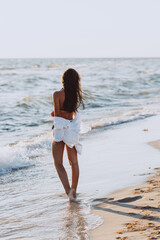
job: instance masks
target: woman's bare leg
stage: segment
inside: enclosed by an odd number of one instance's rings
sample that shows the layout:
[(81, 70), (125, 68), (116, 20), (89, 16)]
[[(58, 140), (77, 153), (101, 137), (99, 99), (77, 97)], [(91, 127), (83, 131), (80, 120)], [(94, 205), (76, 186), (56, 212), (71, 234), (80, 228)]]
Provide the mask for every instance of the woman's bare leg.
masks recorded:
[(73, 196), (76, 197), (76, 191), (78, 183), (79, 175), (79, 168), (78, 161), (77, 152), (75, 148), (76, 147), (70, 148), (66, 145), (66, 148), (69, 162), (71, 166), (72, 174), (72, 183), (71, 187), (73, 190)]
[(70, 187), (68, 177), (65, 169), (63, 165), (63, 157), (64, 147), (65, 145), (63, 141), (59, 142), (52, 141), (52, 155), (54, 160), (54, 164), (60, 179), (62, 183), (66, 193), (68, 195), (70, 191)]

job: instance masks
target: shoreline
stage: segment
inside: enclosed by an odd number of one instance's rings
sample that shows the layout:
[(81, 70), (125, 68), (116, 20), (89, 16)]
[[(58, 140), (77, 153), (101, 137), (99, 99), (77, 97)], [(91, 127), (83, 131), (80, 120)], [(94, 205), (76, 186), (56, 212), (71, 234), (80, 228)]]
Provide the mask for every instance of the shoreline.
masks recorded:
[[(95, 199), (92, 205), (92, 213), (98, 215), (103, 218), (104, 221), (103, 224), (94, 229), (90, 230), (90, 236), (92, 240), (114, 240), (118, 239), (123, 240), (137, 240), (158, 239), (160, 236), (160, 171), (160, 167), (158, 168), (154, 168), (155, 173), (147, 179), (144, 183), (131, 186), (118, 190), (104, 197)], [(155, 148), (160, 150), (160, 140), (153, 141), (147, 143)]]

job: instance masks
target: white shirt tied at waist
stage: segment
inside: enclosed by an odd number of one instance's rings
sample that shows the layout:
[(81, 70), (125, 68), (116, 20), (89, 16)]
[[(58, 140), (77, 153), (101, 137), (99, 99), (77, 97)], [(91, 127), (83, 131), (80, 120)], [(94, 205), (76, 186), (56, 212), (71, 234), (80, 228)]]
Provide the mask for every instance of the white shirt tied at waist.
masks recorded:
[(54, 121), (54, 135), (53, 139), (55, 142), (59, 142), (62, 141), (65, 143), (71, 148), (75, 146), (76, 149), (78, 154), (81, 154), (82, 150), (82, 144), (79, 143), (79, 135), (81, 128), (81, 117), (79, 112), (77, 111), (76, 110), (76, 115), (74, 119), (72, 120), (70, 120), (60, 117), (57, 116), (53, 117)]

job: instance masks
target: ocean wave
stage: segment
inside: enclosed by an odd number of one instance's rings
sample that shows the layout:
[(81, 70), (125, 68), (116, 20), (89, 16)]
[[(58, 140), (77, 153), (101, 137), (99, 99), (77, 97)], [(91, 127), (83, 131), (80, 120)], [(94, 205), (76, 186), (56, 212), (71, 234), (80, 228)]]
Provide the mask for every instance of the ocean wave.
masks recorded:
[(37, 100), (36, 96), (26, 96), (24, 97), (20, 100), (16, 102), (16, 106), (14, 107), (27, 108), (33, 108), (34, 107), (34, 103), (37, 104)]
[(62, 64), (51, 64), (46, 66), (48, 67), (46, 68), (50, 69), (57, 68), (62, 66)]
[(0, 70), (14, 70), (16, 68), (12, 67), (0, 67)]
[(99, 123), (91, 125), (91, 128), (94, 129), (101, 128), (105, 128), (118, 125), (131, 122), (138, 120), (139, 120), (153, 116), (156, 116), (153, 114), (149, 114), (147, 115), (141, 116), (126, 120), (121, 120), (113, 121), (106, 123), (101, 124)]
[(98, 84), (100, 85), (96, 85), (96, 87), (101, 88), (107, 88), (109, 86), (106, 84)]
[(34, 100), (35, 100), (35, 98), (28, 96), (27, 96), (22, 99), (22, 100), (26, 102), (28, 102)]
[(114, 96), (121, 96), (124, 97), (122, 96), (127, 97), (138, 97), (139, 95), (139, 97), (151, 94), (153, 94), (153, 91), (149, 90), (144, 90), (135, 92), (124, 91), (115, 93)]
[(40, 64), (35, 64), (34, 63), (33, 68), (40, 68), (41, 67)]
[(28, 84), (33, 83), (34, 83), (34, 86), (36, 81), (37, 81), (37, 78), (33, 77), (29, 77), (25, 79), (25, 82), (30, 83)]
[(24, 102), (20, 103), (19, 101), (16, 105), (16, 107), (25, 108), (30, 108), (33, 107), (28, 104)]
[(0, 168), (0, 176), (3, 175), (13, 172), (20, 170), (27, 169), (36, 165), (32, 164), (34, 165), (28, 164), (28, 165), (18, 166), (20, 165), (16, 166), (15, 165), (13, 166), (9, 166), (2, 168)]
[(14, 76), (18, 74), (14, 72), (8, 72), (6, 73), (5, 74), (5, 75), (12, 76)]
[[(152, 93), (152, 92), (148, 90), (144, 90), (139, 92), (138, 91), (137, 95), (147, 95)], [(136, 95), (136, 94), (135, 93), (135, 95)]]
[(99, 119), (90, 124), (92, 130), (97, 129), (105, 128), (109, 128), (113, 126), (121, 125), (122, 124), (131, 122), (143, 119), (154, 116), (158, 114), (158, 112), (153, 112), (148, 110), (144, 111), (140, 110), (135, 110), (124, 113), (120, 113), (116, 115), (118, 116), (111, 115), (113, 116), (107, 116), (109, 117)]
[(154, 80), (156, 83), (158, 81), (159, 84), (160, 78), (160, 74), (156, 73), (149, 76), (151, 77), (149, 78), (152, 82)]
[(16, 149), (12, 147), (8, 146), (6, 146), (1, 148), (0, 157), (0, 175), (2, 175), (16, 171), (22, 169), (26, 169), (35, 165), (34, 163), (29, 161), (29, 159), (26, 155), (24, 151), (21, 150), (23, 149)]
[(136, 72), (140, 75), (146, 75), (144, 76), (155, 74), (153, 72), (143, 71), (138, 71)]
[(6, 146), (1, 147), (0, 154), (0, 175), (1, 175), (13, 172), (18, 170), (27, 169), (36, 165), (38, 163), (37, 162), (41, 161), (42, 157), (47, 155), (51, 148), (51, 132), (48, 134), (40, 134), (26, 140), (22, 140), (18, 142), (12, 143)]

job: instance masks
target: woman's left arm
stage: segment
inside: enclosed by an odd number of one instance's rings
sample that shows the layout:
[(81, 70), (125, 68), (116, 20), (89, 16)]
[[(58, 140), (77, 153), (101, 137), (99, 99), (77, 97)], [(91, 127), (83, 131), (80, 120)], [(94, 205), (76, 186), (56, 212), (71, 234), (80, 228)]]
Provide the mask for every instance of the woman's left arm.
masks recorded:
[(53, 100), (54, 112), (54, 116), (60, 116), (60, 108), (59, 97), (58, 92), (54, 92), (53, 95)]

